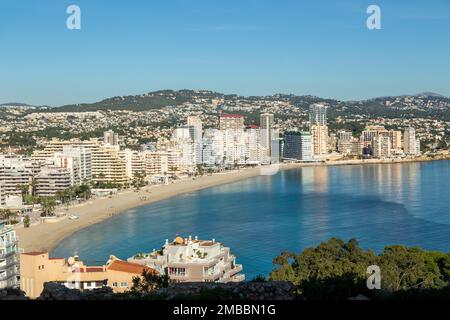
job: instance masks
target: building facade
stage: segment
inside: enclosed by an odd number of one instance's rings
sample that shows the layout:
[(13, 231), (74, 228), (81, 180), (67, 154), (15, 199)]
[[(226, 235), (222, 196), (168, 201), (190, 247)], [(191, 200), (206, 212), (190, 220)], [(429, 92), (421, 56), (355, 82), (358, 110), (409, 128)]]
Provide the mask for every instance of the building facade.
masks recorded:
[(324, 125), (313, 125), (311, 128), (312, 141), (313, 149), (313, 155), (316, 156), (324, 155), (328, 153), (328, 126)]
[(410, 155), (415, 156), (420, 154), (420, 142), (416, 137), (416, 133), (414, 128), (410, 127), (411, 128), (406, 128), (404, 132), (404, 141), (403, 146), (404, 152), (406, 155)]
[(287, 160), (311, 161), (313, 160), (312, 139), (312, 135), (308, 132), (287, 132), (285, 135), (283, 153), (283, 158)]
[(11, 227), (3, 225), (0, 221), (0, 289), (11, 288), (17, 288), (19, 285), (19, 253), (18, 242), (15, 231)]
[(235, 130), (244, 129), (244, 117), (243, 115), (235, 114), (221, 114), (219, 118), (219, 129), (221, 130), (225, 130), (230, 129)]
[(327, 124), (327, 109), (326, 105), (319, 103), (314, 104), (310, 105), (309, 110), (309, 120), (310, 126), (317, 125), (326, 126)]
[(236, 257), (230, 253), (230, 249), (213, 240), (201, 240), (189, 238), (184, 239), (180, 237), (176, 237), (171, 243), (167, 239), (165, 244), (161, 250), (156, 250), (149, 254), (139, 254), (127, 260), (130, 262), (147, 266), (162, 274), (168, 275), (171, 280), (177, 282), (237, 282), (245, 280), (245, 276), (239, 273), (243, 270), (242, 265), (236, 264)]
[(54, 282), (62, 284), (71, 289), (90, 290), (107, 286), (113, 289), (115, 293), (125, 292), (131, 288), (133, 278), (141, 276), (144, 270), (154, 273), (157, 271), (144, 266), (123, 261), (112, 256), (104, 266), (87, 266), (77, 257), (72, 257), (68, 259), (56, 258), (49, 258), (49, 254), (44, 252), (28, 252), (20, 255), (20, 289), (25, 292), (26, 296), (33, 299), (39, 297), (43, 289), (44, 283), (49, 282)]

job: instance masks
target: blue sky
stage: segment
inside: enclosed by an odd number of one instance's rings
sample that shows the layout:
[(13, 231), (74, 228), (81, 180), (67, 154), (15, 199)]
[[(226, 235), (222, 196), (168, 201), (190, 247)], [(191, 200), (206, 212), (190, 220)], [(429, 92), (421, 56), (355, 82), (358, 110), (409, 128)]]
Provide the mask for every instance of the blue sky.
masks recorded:
[[(194, 0), (141, 0), (116, 1), (106, 0), (0, 0), (0, 103), (15, 101), (36, 104), (60, 105), (70, 103), (93, 102), (110, 96), (136, 94), (162, 89), (209, 89), (221, 92), (248, 95), (261, 95), (279, 93), (309, 94), (345, 100), (430, 91), (450, 96), (450, 0), (371, 1), (357, 0)], [(371, 4), (380, 5), (382, 14), (382, 30), (369, 31), (366, 27), (366, 8)], [(82, 30), (71, 30), (66, 29), (66, 8), (71, 4), (79, 5), (82, 13)]]

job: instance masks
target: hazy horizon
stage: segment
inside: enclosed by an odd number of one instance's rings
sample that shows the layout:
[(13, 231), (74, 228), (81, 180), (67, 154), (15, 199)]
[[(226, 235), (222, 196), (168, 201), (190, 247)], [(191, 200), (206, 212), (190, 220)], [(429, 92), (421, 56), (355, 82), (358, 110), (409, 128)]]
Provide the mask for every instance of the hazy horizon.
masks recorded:
[(254, 95), (242, 95), (237, 93), (229, 92), (223, 92), (219, 90), (203, 89), (195, 88), (197, 89), (183, 88), (176, 89), (168, 88), (162, 88), (143, 92), (130, 94), (114, 95), (97, 99), (93, 101), (86, 101), (76, 102), (60, 105), (51, 105), (46, 103), (40, 104), (35, 104), (22, 101), (6, 101), (4, 102), (0, 101), (0, 105), (19, 104), (23, 104), (31, 106), (39, 106), (58, 107), (62, 107), (66, 105), (86, 104), (90, 104), (102, 101), (111, 98), (121, 96), (137, 96), (149, 93), (168, 90), (179, 91), (183, 90), (202, 91), (210, 91), (226, 95), (236, 95), (244, 97), (260, 96), (260, 97), (276, 95), (277, 94), (301, 96), (316, 96), (317, 98), (333, 100), (346, 102), (353, 101), (362, 101), (386, 97), (409, 96), (413, 96), (418, 95), (423, 93), (436, 94), (441, 95), (446, 98), (450, 98), (450, 96), (443, 95), (439, 92), (430, 91), (424, 90), (419, 92), (413, 93), (406, 93), (395, 95), (383, 95), (370, 97), (359, 99), (353, 99), (343, 100), (332, 97), (322, 96), (318, 96), (311, 94), (303, 93), (305, 94), (300, 94), (289, 92), (275, 92), (270, 94)]

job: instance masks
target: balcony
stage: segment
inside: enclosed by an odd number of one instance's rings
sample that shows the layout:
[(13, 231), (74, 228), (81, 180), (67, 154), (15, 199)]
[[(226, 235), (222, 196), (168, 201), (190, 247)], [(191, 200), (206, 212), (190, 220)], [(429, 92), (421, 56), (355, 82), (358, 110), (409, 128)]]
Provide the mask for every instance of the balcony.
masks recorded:
[(181, 282), (189, 280), (188, 279), (188, 277), (186, 273), (185, 275), (179, 274), (173, 274), (169, 275), (169, 277), (171, 280), (177, 281), (181, 281)]
[(18, 240), (16, 239), (9, 241), (0, 241), (0, 248), (4, 248), (9, 247), (18, 243)]
[(12, 252), (0, 253), (0, 259), (6, 259), (6, 258), (11, 256), (12, 255), (19, 253), (15, 251), (10, 251)]
[(226, 272), (225, 273), (223, 277), (225, 281), (234, 281), (231, 279), (235, 279), (239, 276), (244, 276), (242, 275), (236, 275), (243, 270), (243, 266), (240, 264), (236, 264), (232, 269)]
[(207, 274), (203, 276), (204, 280), (210, 281), (214, 281), (219, 280), (222, 274), (221, 272), (216, 272), (218, 273), (211, 274)]

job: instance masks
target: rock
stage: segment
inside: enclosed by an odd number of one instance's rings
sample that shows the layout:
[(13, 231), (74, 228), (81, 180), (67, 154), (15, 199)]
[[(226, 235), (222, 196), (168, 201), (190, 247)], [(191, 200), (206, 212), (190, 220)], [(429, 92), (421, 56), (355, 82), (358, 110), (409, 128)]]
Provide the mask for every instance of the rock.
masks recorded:
[(144, 299), (151, 298), (173, 300), (182, 298), (187, 299), (191, 296), (194, 300), (198, 294), (201, 298), (207, 300), (241, 299), (250, 300), (296, 300), (295, 287), (292, 283), (286, 282), (250, 282), (228, 283), (212, 283), (202, 282), (200, 283), (177, 283), (173, 284), (167, 288), (160, 289), (154, 292), (146, 294), (130, 295), (126, 295), (114, 294), (111, 288), (107, 287), (91, 290), (82, 291), (73, 289), (68, 289), (64, 285), (57, 283), (45, 283), (43, 291), (38, 299), (41, 300), (99, 300), (122, 299)]
[(357, 296), (348, 298), (347, 300), (352, 300), (365, 301), (370, 300), (369, 298), (363, 295), (360, 294), (358, 295)]
[(3, 289), (1, 290), (0, 291), (0, 300), (30, 300), (24, 295), (26, 294), (18, 289)]

